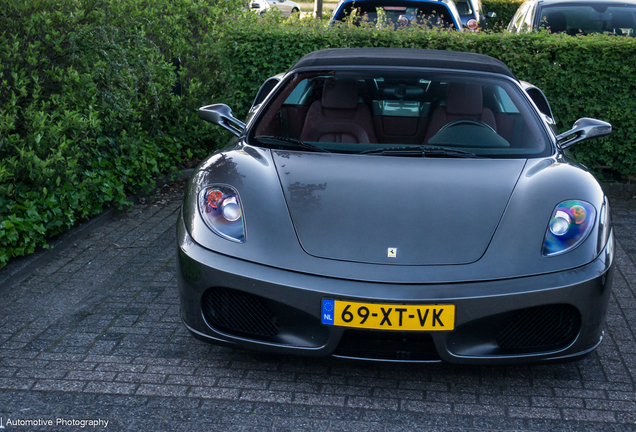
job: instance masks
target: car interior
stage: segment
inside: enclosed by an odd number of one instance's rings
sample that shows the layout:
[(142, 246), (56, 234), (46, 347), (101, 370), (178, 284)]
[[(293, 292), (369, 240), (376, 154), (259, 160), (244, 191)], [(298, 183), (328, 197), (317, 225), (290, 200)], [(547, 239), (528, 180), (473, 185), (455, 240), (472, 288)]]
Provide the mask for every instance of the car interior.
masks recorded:
[[(544, 140), (537, 139), (537, 122), (528, 121), (529, 112), (521, 112), (506, 91), (494, 82), (474, 83), (461, 81), (414, 78), (371, 77), (363, 79), (319, 75), (306, 78), (297, 77), (295, 88), (291, 82), (286, 93), (270, 104), (267, 112), (257, 124), (254, 136), (275, 136), (319, 143), (376, 143), (386, 145), (440, 145), (439, 134), (451, 125), (457, 130), (464, 130), (464, 135), (449, 144), (455, 147), (502, 147), (542, 151), (547, 145)], [(474, 136), (483, 136), (475, 128), (485, 129), (493, 136), (489, 139), (487, 134), (484, 142), (475, 142)]]

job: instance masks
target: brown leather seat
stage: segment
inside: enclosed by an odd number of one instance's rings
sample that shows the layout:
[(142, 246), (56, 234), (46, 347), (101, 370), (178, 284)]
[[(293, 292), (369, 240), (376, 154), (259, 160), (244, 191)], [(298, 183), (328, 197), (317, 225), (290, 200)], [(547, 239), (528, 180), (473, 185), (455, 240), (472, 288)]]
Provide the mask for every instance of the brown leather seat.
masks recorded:
[(304, 141), (357, 143), (376, 143), (377, 141), (373, 126), (371, 113), (366, 104), (358, 103), (357, 82), (351, 79), (330, 79), (325, 82), (321, 100), (313, 103), (308, 110), (300, 139)]
[(447, 90), (446, 99), (446, 105), (437, 107), (433, 112), (424, 142), (425, 144), (444, 126), (449, 123), (459, 120), (474, 120), (482, 122), (490, 126), (497, 131), (495, 118), (491, 110), (483, 106), (482, 86), (473, 84), (450, 83)]

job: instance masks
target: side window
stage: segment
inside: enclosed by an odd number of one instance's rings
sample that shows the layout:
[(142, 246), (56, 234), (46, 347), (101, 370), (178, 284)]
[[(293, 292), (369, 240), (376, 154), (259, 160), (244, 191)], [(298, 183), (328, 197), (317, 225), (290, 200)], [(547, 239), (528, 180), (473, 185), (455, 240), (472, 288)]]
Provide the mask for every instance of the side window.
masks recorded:
[(474, 14), (471, 8), (471, 5), (469, 0), (457, 0), (455, 3), (459, 13), (462, 16)]
[(260, 105), (279, 82), (281, 78), (270, 78), (263, 84), (259, 90), (252, 106)]
[(544, 95), (539, 89), (535, 88), (530, 88), (525, 91), (530, 97), (533, 101), (541, 113), (553, 119), (553, 115), (547, 99)]
[(305, 79), (295, 87), (295, 88), (285, 101), (283, 105), (302, 105), (304, 101), (307, 91), (310, 85), (310, 81), (307, 79)]

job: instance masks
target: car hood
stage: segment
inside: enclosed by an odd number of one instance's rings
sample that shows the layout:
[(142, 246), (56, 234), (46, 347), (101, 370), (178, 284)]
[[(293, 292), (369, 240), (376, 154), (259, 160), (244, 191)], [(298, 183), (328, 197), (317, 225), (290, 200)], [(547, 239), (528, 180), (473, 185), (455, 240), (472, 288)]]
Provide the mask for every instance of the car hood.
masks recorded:
[(524, 166), (526, 160), (512, 160), (421, 158), (273, 151), (273, 157), (285, 198), (298, 239), (306, 253), (317, 257), (337, 260), (392, 265), (428, 265), (467, 264), (477, 261), (485, 252), (497, 227)]

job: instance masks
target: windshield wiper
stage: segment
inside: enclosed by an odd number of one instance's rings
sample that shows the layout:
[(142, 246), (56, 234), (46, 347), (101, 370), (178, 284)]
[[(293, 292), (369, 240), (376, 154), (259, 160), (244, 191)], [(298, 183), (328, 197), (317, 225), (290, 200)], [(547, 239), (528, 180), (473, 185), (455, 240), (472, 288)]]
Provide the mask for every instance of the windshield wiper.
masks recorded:
[(254, 138), (260, 141), (261, 140), (270, 140), (275, 141), (279, 143), (282, 142), (289, 147), (289, 143), (293, 147), (302, 147), (302, 148), (318, 152), (325, 152), (330, 153), (329, 151), (321, 147), (311, 144), (305, 142), (301, 140), (293, 138), (278, 136), (258, 136)]
[(475, 154), (467, 151), (444, 148), (445, 147), (435, 147), (413, 146), (411, 147), (396, 147), (370, 150), (359, 153), (362, 154), (378, 154), (386, 156), (400, 156), (423, 157), (447, 157), (470, 158), (480, 158)]
[(410, 147), (400, 147), (380, 148), (364, 151), (358, 154), (380, 154), (386, 156), (406, 156), (423, 157), (423, 151), (421, 146), (412, 146)]
[(478, 156), (474, 153), (462, 150), (452, 149), (441, 147), (424, 147), (423, 149), (425, 157), (435, 157), (444, 156), (464, 158), (481, 158), (481, 156)]

